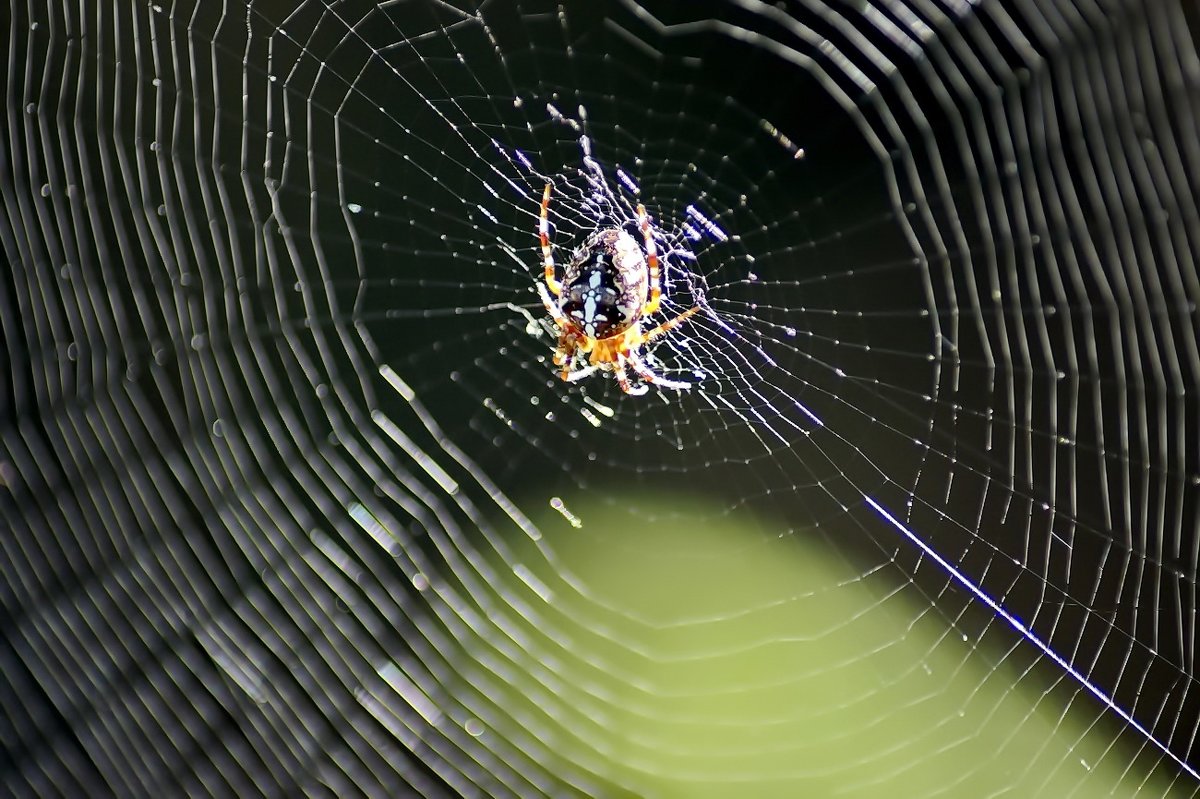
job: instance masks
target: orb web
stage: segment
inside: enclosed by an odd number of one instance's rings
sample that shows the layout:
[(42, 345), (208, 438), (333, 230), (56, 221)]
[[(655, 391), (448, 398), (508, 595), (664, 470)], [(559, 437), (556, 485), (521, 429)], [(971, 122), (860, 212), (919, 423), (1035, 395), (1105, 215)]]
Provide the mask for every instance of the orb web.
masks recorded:
[[(845, 662), (865, 669), (875, 648), (905, 653), (906, 665), (820, 705), (779, 704), (756, 749), (803, 753), (819, 746), (780, 731), (861, 706), (838, 761), (795, 761), (790, 784), (865, 795), (927, 765), (944, 769), (926, 793), (991, 792), (1195, 794), (1198, 348), (1196, 17), (1178, 3), (934, 2), (676, 4), (636, 0), (563, 7), (531, 2), (317, 3), (9, 7), (1, 230), (9, 268), (0, 288), (0, 323), (10, 370), (0, 448), (4, 535), (5, 784), (18, 794), (153, 792), (520, 795), (651, 793), (641, 778), (681, 771), (696, 784), (746, 785), (754, 775), (679, 765), (677, 686), (654, 676), (675, 657), (660, 642), (693, 633), (697, 662), (729, 655), (723, 632), (767, 613), (855, 593), (850, 607), (793, 636), (833, 649), (871, 618), (894, 619), (890, 638), (852, 647)], [(664, 306), (647, 324), (701, 309), (644, 351), (654, 372), (690, 385), (627, 396), (606, 372), (564, 383), (553, 361), (557, 334), (540, 299), (539, 203), (549, 183), (551, 243), (560, 266), (599, 227), (621, 226), (638, 240), (636, 205), (645, 205), (662, 263)], [(561, 542), (582, 536), (622, 553), (625, 543), (600, 516), (650, 528), (747, 526), (734, 557), (819, 542), (850, 578), (801, 576), (667, 622), (603, 589), (606, 577), (567, 561)], [(853, 743), (906, 717), (887, 702), (916, 680), (922, 709), (960, 690), (963, 705), (879, 746)], [(731, 673), (717, 697), (834, 677), (833, 665), (816, 674)], [(987, 728), (1009, 766), (998, 780), (982, 760), (953, 756)], [(620, 734), (612, 719), (627, 690), (644, 735)], [(745, 646), (766, 649), (794, 640), (777, 632)]]

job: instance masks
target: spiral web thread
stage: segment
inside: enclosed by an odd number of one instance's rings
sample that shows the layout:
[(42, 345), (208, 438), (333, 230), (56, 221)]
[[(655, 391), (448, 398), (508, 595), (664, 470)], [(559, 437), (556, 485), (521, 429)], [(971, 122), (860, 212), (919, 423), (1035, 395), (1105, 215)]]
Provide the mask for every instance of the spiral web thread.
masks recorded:
[[(839, 547), (878, 600), (861, 611), (876, 615), (899, 593), (943, 633), (936, 646), (1011, 688), (1050, 674), (1045, 696), (1104, 737), (1103, 759), (1147, 792), (1195, 794), (1197, 565), (1200, 561), (1197, 305), (1200, 68), (1191, 17), (1181, 3), (929, 2), (673, 4), (622, 0), (586, 10), (531, 3), (333, 3), (12, 5), (4, 21), (6, 64), (0, 327), (11, 372), (0, 433), (3, 543), (4, 785), (17, 795), (295, 792), (525, 795), (640, 790), (615, 771), (603, 724), (604, 681), (570, 696), (572, 661), (632, 684), (638, 676), (581, 649), (563, 622), (619, 646), (616, 618), (650, 626), (559, 561), (554, 535), (602, 535), (572, 510), (587, 496), (656, 524), (672, 515), (648, 496), (711, 479), (717, 509), (695, 511), (690, 523), (773, 512), (764, 540), (810, 535)], [(599, 226), (634, 227), (637, 202), (649, 209), (665, 271), (663, 321), (695, 305), (702, 311), (645, 353), (655, 372), (693, 385), (628, 397), (603, 373), (565, 385), (551, 364), (555, 333), (538, 297), (537, 210), (547, 181), (558, 263)], [(907, 750), (857, 752), (834, 776), (847, 793), (889, 780)], [(1079, 796), (1117, 788), (1067, 745), (1041, 755)], [(505, 706), (520, 672), (542, 717)], [(1015, 763), (1010, 789), (1023, 792), (1032, 764)], [(699, 613), (686, 625), (702, 631), (731, 619)], [(778, 603), (802, 603), (813, 593), (800, 584)], [(882, 676), (879, 697), (908, 675)], [(641, 713), (656, 713), (651, 682)]]

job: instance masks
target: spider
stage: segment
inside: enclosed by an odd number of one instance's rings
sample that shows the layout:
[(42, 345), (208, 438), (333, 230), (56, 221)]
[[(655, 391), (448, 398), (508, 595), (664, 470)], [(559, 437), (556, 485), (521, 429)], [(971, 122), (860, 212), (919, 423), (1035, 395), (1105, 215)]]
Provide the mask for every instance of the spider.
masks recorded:
[[(537, 283), (538, 292), (553, 321), (559, 339), (553, 359), (563, 381), (576, 382), (600, 370), (614, 372), (622, 392), (637, 396), (648, 392), (647, 382), (666, 388), (687, 389), (693, 384), (657, 376), (638, 354), (641, 347), (685, 321), (700, 309), (695, 307), (643, 333), (641, 323), (659, 309), (661, 294), (659, 264), (648, 216), (642, 203), (637, 205), (637, 223), (645, 241), (644, 253), (630, 234), (618, 227), (601, 229), (590, 235), (565, 268), (562, 282), (557, 280), (549, 234), (548, 210), (552, 186), (546, 184), (541, 203), (539, 237), (544, 260), (545, 285)], [(644, 383), (634, 386), (625, 370), (628, 365)], [(588, 365), (574, 368), (579, 355), (587, 355)]]

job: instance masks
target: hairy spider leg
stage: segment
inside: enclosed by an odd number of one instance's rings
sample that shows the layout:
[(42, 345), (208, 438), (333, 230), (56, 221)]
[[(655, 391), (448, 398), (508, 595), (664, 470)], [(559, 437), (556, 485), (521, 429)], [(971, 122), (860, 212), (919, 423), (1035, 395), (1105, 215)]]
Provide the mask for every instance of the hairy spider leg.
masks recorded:
[(649, 271), (650, 294), (649, 299), (643, 307), (642, 313), (647, 316), (657, 312), (660, 303), (661, 291), (659, 266), (656, 247), (651, 231), (650, 221), (643, 204), (639, 203), (637, 207), (637, 221), (644, 238), (646, 255)]
[(568, 382), (572, 382), (593, 373), (598, 368), (590, 365), (578, 370), (572, 371), (577, 357), (580, 353), (587, 354), (592, 348), (589, 339), (585, 336), (580, 341), (580, 336), (572, 329), (566, 329), (560, 335), (559, 342), (554, 357), (555, 364), (561, 366), (560, 379)]
[(575, 338), (571, 334), (572, 326), (567, 318), (551, 297), (546, 287), (541, 284), (536, 284), (537, 291), (547, 311), (550, 315), (559, 333), (559, 341), (553, 358), (555, 365), (563, 367), (560, 376), (562, 380), (567, 381), (576, 350)]
[(548, 208), (550, 199), (551, 185), (546, 183), (542, 199), (538, 232), (544, 263), (544, 273), (545, 281), (551, 293), (555, 296), (561, 296), (561, 285), (555, 278), (555, 268), (549, 236)]
[(567, 382), (575, 382), (589, 376), (597, 371), (599, 367), (595, 365), (590, 365), (583, 368), (571, 372), (562, 379)]
[(579, 351), (577, 340), (570, 330), (563, 330), (560, 334), (558, 343), (552, 360), (556, 365), (561, 367), (560, 380), (568, 381), (575, 362), (575, 358)]
[(646, 382), (665, 388), (681, 390), (692, 388), (692, 383), (670, 379), (656, 374), (651, 369), (640, 357), (636, 352), (630, 351), (627, 356), (627, 360), (634, 372)]
[(541, 284), (535, 284), (541, 299), (547, 311), (551, 316), (555, 324), (561, 332), (570, 328), (570, 322), (562, 311), (551, 297), (545, 286)]
[(685, 321), (700, 310), (699, 306), (695, 306), (672, 319), (654, 328), (640, 336), (642, 342), (647, 342), (665, 333)]
[(624, 393), (635, 396), (644, 394), (650, 389), (645, 385), (633, 386), (630, 382), (623, 364), (624, 359), (619, 357), (614, 363), (614, 367), (616, 378), (621, 389)]
[(553, 357), (553, 362), (558, 366), (562, 366), (562, 379), (566, 381), (566, 376), (569, 372), (573, 364), (575, 353), (566, 334), (561, 334), (559, 340), (557, 347)]

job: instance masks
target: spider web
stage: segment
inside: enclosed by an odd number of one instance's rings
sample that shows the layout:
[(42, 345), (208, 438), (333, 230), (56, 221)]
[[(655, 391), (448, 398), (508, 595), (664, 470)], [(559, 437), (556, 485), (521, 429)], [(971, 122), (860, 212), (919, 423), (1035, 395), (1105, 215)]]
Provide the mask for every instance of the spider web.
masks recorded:
[[(727, 735), (698, 765), (678, 738), (699, 699), (740, 702), (781, 685), (790, 697), (737, 731), (749, 753), (783, 752), (790, 793), (993, 795), (1195, 794), (1198, 517), (1197, 94), (1196, 20), (1179, 3), (1069, 2), (670, 3), (626, 1), (588, 4), (391, 2), (15, 6), (7, 12), (0, 325), (10, 368), (0, 441), (3, 514), (4, 785), (15, 795), (201, 793), (616, 795), (756, 784)], [(692, 386), (628, 397), (603, 373), (568, 384), (555, 377), (553, 331), (539, 297), (538, 203), (546, 183), (558, 264), (600, 226), (634, 227), (637, 202), (648, 208), (664, 263), (664, 307), (653, 323), (701, 308), (644, 353), (654, 371)], [(694, 595), (686, 616), (664, 620), (629, 598), (677, 561), (759, 562), (768, 555), (758, 591), (719, 582)], [(773, 653), (798, 642), (844, 654), (840, 666), (730, 671), (720, 689), (672, 683), (676, 660), (715, 664), (740, 648)], [(784, 609), (813, 609), (807, 626), (762, 634), (758, 619)], [(669, 541), (659, 556), (621, 537), (624, 526)], [(869, 669), (871, 686), (829, 688), (832, 677)], [(609, 557), (590, 566), (568, 556), (579, 540)], [(859, 624), (880, 619), (890, 634), (871, 639)], [(667, 644), (694, 635), (686, 657)]]

